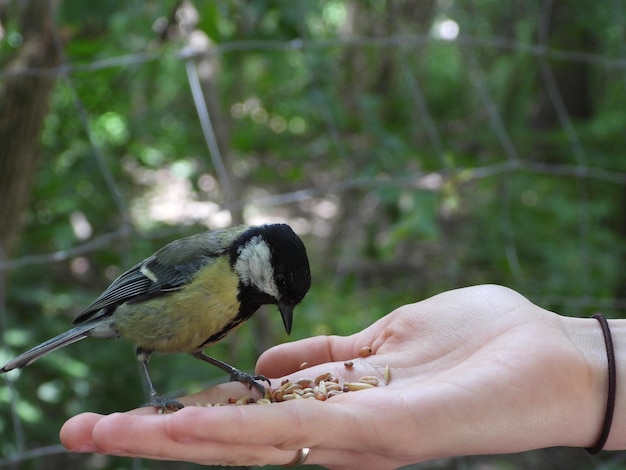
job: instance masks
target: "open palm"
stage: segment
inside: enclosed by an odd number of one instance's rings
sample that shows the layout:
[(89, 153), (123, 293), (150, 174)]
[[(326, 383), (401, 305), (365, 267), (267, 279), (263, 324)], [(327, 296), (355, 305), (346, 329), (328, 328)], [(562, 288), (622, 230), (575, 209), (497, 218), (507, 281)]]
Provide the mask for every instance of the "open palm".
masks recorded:
[[(407, 464), (446, 456), (491, 453), (506, 453), (556, 445), (591, 446), (602, 420), (606, 361), (601, 333), (588, 335), (589, 320), (565, 318), (535, 306), (518, 293), (503, 287), (486, 285), (446, 292), (421, 302), (401, 307), (362, 331), (349, 337), (321, 336), (273, 347), (259, 358), (257, 372), (273, 378), (274, 386), (284, 378), (295, 379), (330, 372), (344, 381), (352, 381), (369, 374), (383, 378), (388, 367), (390, 383), (372, 389), (338, 395), (326, 401), (297, 400), (264, 406), (187, 407), (171, 415), (157, 415), (150, 408), (106, 416), (85, 413), (69, 420), (61, 431), (62, 442), (70, 449), (227, 465), (258, 465), (290, 462), (299, 448), (312, 448), (308, 462), (332, 468), (395, 468)], [(187, 403), (226, 401), (229, 397), (250, 394), (242, 385), (232, 382), (180, 400)], [(364, 346), (372, 347), (372, 355), (361, 359), (358, 352)], [(311, 369), (299, 370), (300, 363), (308, 362)], [(348, 369), (343, 363), (351, 359), (354, 365)]]

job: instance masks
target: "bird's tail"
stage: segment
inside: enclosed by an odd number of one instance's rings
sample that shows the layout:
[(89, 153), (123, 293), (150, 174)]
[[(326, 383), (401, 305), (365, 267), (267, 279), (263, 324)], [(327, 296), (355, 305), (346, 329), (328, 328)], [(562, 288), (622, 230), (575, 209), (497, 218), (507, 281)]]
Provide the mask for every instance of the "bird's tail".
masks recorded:
[(60, 348), (78, 341), (86, 337), (89, 331), (94, 328), (94, 323), (86, 322), (75, 327), (31, 349), (11, 360), (0, 369), (0, 374), (17, 368), (21, 368), (26, 366), (33, 362), (40, 357), (48, 353), (56, 350)]

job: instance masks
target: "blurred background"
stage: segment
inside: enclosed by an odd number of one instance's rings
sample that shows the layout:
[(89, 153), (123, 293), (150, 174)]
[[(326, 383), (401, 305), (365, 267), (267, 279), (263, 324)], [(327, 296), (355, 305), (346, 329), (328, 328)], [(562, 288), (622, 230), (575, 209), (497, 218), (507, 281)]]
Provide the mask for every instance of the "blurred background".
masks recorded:
[[(211, 349), (210, 354), (250, 371), (260, 352), (277, 343), (318, 334), (353, 334), (400, 305), (452, 288), (480, 283), (500, 283), (516, 289), (540, 305), (564, 315), (587, 316), (598, 310), (613, 318), (626, 317), (625, 241), (626, 237), (626, 5), (623, 1), (545, 0), (325, 0), (315, 1), (139, 0), (84, 2), (61, 0), (1, 0), (0, 11), (0, 363), (69, 327), (72, 318), (121, 272), (174, 238), (232, 224), (286, 221), (304, 238), (312, 262), (313, 288), (296, 311), (292, 336), (286, 337), (276, 308), (265, 309), (236, 333)], [(191, 469), (199, 466), (65, 453), (58, 443), (58, 429), (67, 418), (82, 411), (110, 412), (132, 408), (146, 400), (130, 343), (88, 340), (50, 354), (23, 371), (0, 378), (0, 468)], [(452, 458), (411, 467), (429, 469), (625, 469), (626, 454), (620, 452), (591, 456), (581, 449), (550, 449), (508, 456)], [(184, 355), (153, 357), (152, 369), (158, 389), (172, 396), (195, 391), (226, 379), (220, 371)]]

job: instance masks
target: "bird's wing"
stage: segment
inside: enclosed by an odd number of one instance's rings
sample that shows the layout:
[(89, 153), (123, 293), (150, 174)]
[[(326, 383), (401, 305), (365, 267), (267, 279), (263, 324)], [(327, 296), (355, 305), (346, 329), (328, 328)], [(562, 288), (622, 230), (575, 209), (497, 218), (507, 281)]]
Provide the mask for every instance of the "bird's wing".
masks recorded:
[(112, 313), (115, 307), (126, 302), (138, 302), (180, 289), (190, 282), (194, 274), (201, 268), (216, 258), (208, 256), (199, 256), (178, 265), (169, 265), (162, 262), (154, 255), (134, 266), (120, 276), (91, 304), (84, 309), (74, 320), (74, 324), (78, 324), (94, 317), (100, 311), (99, 317)]
[(194, 235), (176, 240), (166, 245), (148, 258), (134, 266), (120, 276), (90, 305), (83, 310), (74, 320), (74, 325), (95, 317), (110, 315), (118, 305), (127, 302), (139, 302), (180, 289), (190, 282), (197, 271), (228, 251), (234, 239), (246, 230), (247, 226), (239, 226), (228, 230), (215, 230)]

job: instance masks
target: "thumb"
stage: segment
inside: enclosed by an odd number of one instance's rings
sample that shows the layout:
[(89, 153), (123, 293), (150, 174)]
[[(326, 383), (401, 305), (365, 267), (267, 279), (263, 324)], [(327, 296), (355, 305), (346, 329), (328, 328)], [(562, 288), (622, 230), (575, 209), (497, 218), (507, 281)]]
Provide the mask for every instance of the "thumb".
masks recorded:
[(256, 372), (269, 377), (281, 377), (299, 370), (303, 364), (307, 363), (306, 367), (331, 362), (343, 361), (356, 357), (361, 346), (356, 346), (356, 335), (346, 337), (336, 336), (318, 336), (288, 343), (278, 345), (264, 352), (257, 361)]

